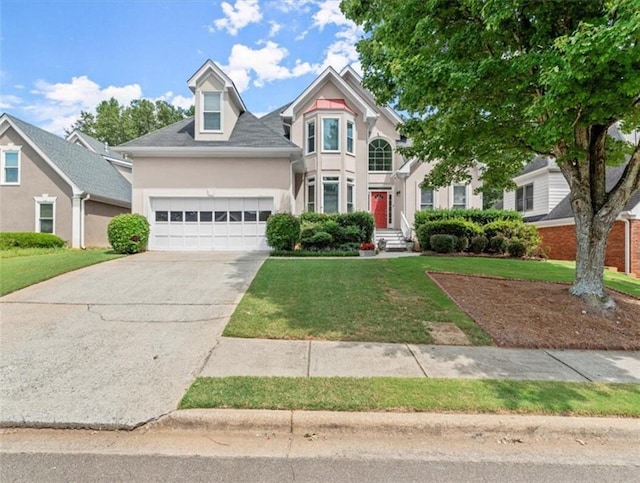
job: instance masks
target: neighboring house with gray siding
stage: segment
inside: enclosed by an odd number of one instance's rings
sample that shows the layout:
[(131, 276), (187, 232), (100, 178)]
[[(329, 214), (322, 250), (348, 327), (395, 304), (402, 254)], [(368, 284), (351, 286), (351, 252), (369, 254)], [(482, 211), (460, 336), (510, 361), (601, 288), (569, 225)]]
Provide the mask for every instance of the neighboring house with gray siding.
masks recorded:
[(90, 246), (108, 246), (106, 228), (112, 216), (131, 211), (131, 184), (112, 163), (100, 154), (75, 143), (68, 141), (5, 113), (0, 116), (0, 232), (43, 232), (57, 234), (75, 248)]

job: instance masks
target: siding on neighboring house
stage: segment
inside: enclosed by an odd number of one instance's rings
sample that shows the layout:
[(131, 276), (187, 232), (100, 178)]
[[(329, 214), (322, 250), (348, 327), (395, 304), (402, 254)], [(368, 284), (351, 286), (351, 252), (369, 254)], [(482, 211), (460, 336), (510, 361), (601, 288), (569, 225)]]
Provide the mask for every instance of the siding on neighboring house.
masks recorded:
[[(549, 227), (539, 227), (538, 231), (542, 239), (542, 245), (550, 259), (562, 260), (576, 260), (576, 243), (575, 226), (571, 224), (561, 226)], [(616, 267), (620, 273), (625, 271), (625, 223), (621, 221), (616, 221), (608, 239), (604, 265)], [(630, 265), (630, 272), (640, 277), (640, 220), (630, 220), (631, 242), (632, 247)]]
[(15, 186), (3, 184), (0, 188), (0, 231), (17, 232), (33, 232), (36, 228), (36, 211), (34, 197), (46, 195), (57, 198), (55, 202), (54, 233), (63, 239), (70, 242), (72, 237), (71, 203), (72, 189), (13, 128), (9, 128), (0, 138), (0, 145), (12, 144), (22, 146), (20, 157), (20, 184)]
[(562, 200), (570, 191), (568, 184), (561, 172), (550, 172), (548, 175), (548, 212), (551, 212)]

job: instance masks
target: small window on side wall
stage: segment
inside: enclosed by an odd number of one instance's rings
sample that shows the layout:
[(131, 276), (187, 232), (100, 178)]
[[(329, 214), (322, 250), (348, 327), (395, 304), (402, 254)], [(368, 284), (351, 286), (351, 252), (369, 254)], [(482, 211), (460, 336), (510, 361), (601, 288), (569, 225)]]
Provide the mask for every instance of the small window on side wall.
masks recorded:
[(316, 142), (316, 132), (315, 121), (309, 121), (306, 125), (306, 154), (314, 153), (316, 150), (315, 144)]
[(453, 185), (453, 201), (452, 208), (467, 208), (467, 189), (466, 185)]
[(1, 153), (1, 176), (0, 183), (6, 185), (20, 185), (20, 148), (12, 146), (11, 147), (3, 149)]
[(421, 189), (420, 194), (421, 198), (420, 199), (420, 210), (434, 210), (434, 200), (435, 198), (433, 189)]
[(55, 234), (55, 205), (56, 197), (50, 197), (47, 195), (42, 195), (44, 196), (34, 198), (35, 202), (35, 214), (36, 222), (35, 231), (41, 233), (48, 233)]

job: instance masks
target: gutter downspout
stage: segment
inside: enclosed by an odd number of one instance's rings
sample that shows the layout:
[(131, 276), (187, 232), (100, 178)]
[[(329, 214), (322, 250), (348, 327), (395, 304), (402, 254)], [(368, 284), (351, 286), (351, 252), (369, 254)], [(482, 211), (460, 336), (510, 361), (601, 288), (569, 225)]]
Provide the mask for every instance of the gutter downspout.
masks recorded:
[(630, 269), (631, 248), (630, 231), (630, 222), (628, 212), (620, 215), (623, 217), (624, 215), (623, 221), (625, 225), (625, 247), (624, 251), (625, 255), (625, 274), (629, 275), (631, 270)]
[(91, 194), (86, 194), (86, 197), (81, 198), (80, 203), (80, 249), (86, 249), (85, 242), (85, 202), (90, 198)]
[(299, 160), (294, 160), (290, 162), (290, 167), (289, 171), (290, 185), (289, 193), (290, 199), (290, 210), (291, 214), (295, 214), (295, 206), (294, 187), (295, 177), (293, 173), (293, 165)]

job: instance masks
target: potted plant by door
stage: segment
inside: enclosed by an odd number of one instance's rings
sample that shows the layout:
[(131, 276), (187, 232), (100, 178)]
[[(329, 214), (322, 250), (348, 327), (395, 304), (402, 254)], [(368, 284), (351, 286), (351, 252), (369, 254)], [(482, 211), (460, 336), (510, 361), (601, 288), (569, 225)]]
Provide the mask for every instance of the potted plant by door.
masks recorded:
[(362, 242), (359, 248), (359, 256), (364, 257), (370, 257), (375, 255), (376, 253), (375, 248), (376, 248), (374, 243), (368, 242)]

